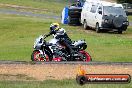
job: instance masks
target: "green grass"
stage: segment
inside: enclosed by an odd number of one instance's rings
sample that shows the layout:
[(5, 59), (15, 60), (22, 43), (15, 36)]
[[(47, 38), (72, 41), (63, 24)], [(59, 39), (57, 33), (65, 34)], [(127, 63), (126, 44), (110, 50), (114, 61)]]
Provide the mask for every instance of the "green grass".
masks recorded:
[[(49, 27), (52, 22), (59, 22), (59, 20), (49, 19), (44, 19), (32, 17), (26, 17), (22, 16), (10, 15), (0, 14), (0, 60), (15, 60), (19, 61), (23, 60), (26, 61), (30, 61), (30, 56), (32, 52), (33, 48), (33, 45), (35, 38), (42, 34), (48, 33), (49, 31)], [(71, 26), (65, 25), (61, 25), (61, 27), (65, 28), (68, 34), (71, 38), (73, 40), (85, 39), (88, 45), (88, 48), (85, 50), (89, 52), (93, 59), (93, 61), (102, 61), (121, 62), (132, 62), (132, 53), (131, 55), (132, 49), (132, 27), (129, 27), (127, 31), (124, 33), (120, 35), (121, 34), (109, 33), (98, 33), (100, 34), (95, 33), (95, 31), (90, 32), (82, 30), (82, 28), (80, 27)]]
[(0, 46), (1, 50), (0, 51), (0, 60), (28, 60), (30, 57), (30, 55), (32, 51), (33, 43), (36, 37), (37, 37), (41, 34), (44, 34), (46, 31), (48, 34), (49, 28), (49, 24), (53, 22), (55, 22), (49, 19), (40, 19), (34, 18), (22, 17), (11, 15), (12, 16), (6, 15), (4, 17), (3, 13), (0, 18), (0, 44), (1, 42)]
[(92, 34), (88, 34), (80, 32), (80, 33), (81, 34), (73, 32), (79, 37), (76, 37), (76, 39), (80, 39), (80, 35), (82, 39), (86, 39), (86, 40), (88, 44), (88, 50), (90, 53), (94, 61), (117, 61), (115, 62), (123, 61), (125, 62), (132, 61), (131, 59), (132, 55), (131, 56), (132, 49), (131, 30), (132, 30), (130, 27), (126, 33), (121, 35), (115, 34), (102, 33), (98, 34), (94, 33)]
[(129, 21), (132, 22), (132, 16), (128, 16)]
[(132, 88), (132, 83), (128, 84), (86, 84), (82, 86), (78, 85), (75, 80), (59, 80), (61, 81), (55, 80), (45, 80), (47, 81), (39, 82), (27, 82), (13, 81), (15, 82), (11, 81), (1, 81), (0, 84), (0, 88)]
[[(60, 15), (61, 11), (63, 10), (64, 6), (68, 5), (68, 1), (64, 0), (0, 0), (0, 3), (5, 4), (15, 5), (24, 6), (28, 7), (37, 8), (41, 10), (43, 10), (43, 9), (48, 11), (46, 12), (54, 12), (52, 13)], [(45, 11), (41, 11), (41, 13), (45, 13)]]

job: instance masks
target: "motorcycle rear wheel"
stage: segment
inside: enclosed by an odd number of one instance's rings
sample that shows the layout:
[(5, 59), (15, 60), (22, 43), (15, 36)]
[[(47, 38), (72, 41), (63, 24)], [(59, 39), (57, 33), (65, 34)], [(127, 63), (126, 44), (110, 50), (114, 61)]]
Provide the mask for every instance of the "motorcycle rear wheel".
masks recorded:
[(88, 52), (87, 52), (83, 50), (82, 51), (78, 51), (82, 54), (82, 58), (81, 56), (79, 60), (82, 61), (88, 62), (92, 61), (92, 59)]

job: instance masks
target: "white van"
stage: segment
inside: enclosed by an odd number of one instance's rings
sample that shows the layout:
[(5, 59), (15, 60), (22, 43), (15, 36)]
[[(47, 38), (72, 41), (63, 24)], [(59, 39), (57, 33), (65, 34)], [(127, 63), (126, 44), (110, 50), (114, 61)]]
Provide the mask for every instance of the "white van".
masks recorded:
[(127, 28), (129, 24), (127, 16), (124, 10), (122, 5), (121, 4), (106, 2), (107, 1), (93, 0), (86, 0), (82, 9), (81, 16), (81, 22), (83, 25), (84, 29), (87, 29), (87, 27), (95, 28), (96, 32), (99, 33), (101, 29), (108, 29), (113, 30), (111, 29), (116, 29), (116, 31), (118, 31), (121, 35), (122, 31), (126, 31)]

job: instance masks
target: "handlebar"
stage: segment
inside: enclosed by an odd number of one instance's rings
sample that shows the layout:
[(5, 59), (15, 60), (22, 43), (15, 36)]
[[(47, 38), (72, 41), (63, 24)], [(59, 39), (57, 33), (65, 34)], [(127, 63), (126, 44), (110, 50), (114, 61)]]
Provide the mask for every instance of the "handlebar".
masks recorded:
[(43, 39), (46, 39), (49, 35), (48, 33), (47, 35), (43, 35)]
[(43, 39), (46, 39), (47, 37), (47, 35), (43, 35)]

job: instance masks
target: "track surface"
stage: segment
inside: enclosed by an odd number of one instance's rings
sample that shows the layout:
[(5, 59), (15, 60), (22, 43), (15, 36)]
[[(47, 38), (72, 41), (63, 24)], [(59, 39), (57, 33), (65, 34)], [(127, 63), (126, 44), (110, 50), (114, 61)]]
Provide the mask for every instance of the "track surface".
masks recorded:
[(22, 11), (23, 12), (14, 10), (4, 9), (0, 9), (0, 13), (8, 14), (17, 15), (29, 16), (33, 17), (46, 18), (59, 19), (60, 19), (60, 16), (49, 15), (45, 14), (39, 14), (30, 12)]
[(36, 62), (28, 61), (30, 62), (26, 61), (0, 61), (0, 64), (41, 64), (39, 65), (46, 64), (62, 64), (75, 65), (81, 64), (82, 65), (132, 65), (132, 62), (98, 62), (100, 61), (96, 62), (95, 61), (87, 62), (73, 62), (75, 61), (69, 62)]
[(90, 62), (86, 64), (85, 63), (75, 62), (49, 62), (51, 63), (47, 62), (48, 63), (37, 62), (36, 64), (34, 63), (31, 64), (31, 62), (24, 62), (0, 61), (0, 80), (23, 81), (40, 81), (52, 79), (56, 80), (69, 79), (75, 79), (76, 75), (78, 74), (78, 70), (81, 64), (82, 68), (83, 67), (87, 74), (128, 74), (132, 75), (132, 69), (131, 71), (132, 65), (132, 63), (117, 63), (99, 62)]

